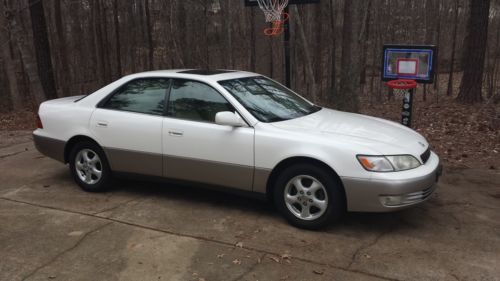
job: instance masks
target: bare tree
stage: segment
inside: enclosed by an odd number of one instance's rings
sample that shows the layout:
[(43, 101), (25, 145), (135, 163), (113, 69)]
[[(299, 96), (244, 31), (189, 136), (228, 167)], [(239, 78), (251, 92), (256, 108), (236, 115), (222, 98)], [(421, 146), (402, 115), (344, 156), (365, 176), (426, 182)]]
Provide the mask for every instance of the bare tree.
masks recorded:
[[(10, 45), (11, 47), (10, 33), (9, 26), (6, 17), (5, 13), (0, 13), (0, 46), (2, 58), (4, 64), (8, 82), (8, 92), (12, 106), (12, 110), (17, 110), (21, 109), (23, 105), (21, 97), (19, 94), (19, 89), (17, 80), (16, 75), (16, 69), (15, 64), (12, 58)], [(0, 0), (0, 11), (7, 11), (3, 1)]]
[(10, 28), (11, 26), (12, 35), (21, 56), (23, 66), (29, 82), (31, 96), (33, 100), (34, 106), (37, 106), (46, 99), (46, 98), (38, 73), (38, 68), (36, 58), (31, 44), (30, 44), (28, 35), (32, 30), (27, 30), (18, 23), (16, 16), (22, 15), (20, 14), (26, 10), (22, 10), (16, 15), (15, 15), (10, 11), (7, 10), (7, 20), (9, 23)]
[(470, 16), (468, 24), (468, 30), (466, 42), (466, 47), (464, 55), (464, 72), (457, 100), (463, 103), (471, 103), (480, 102), (482, 99), (482, 89), (484, 65), (487, 42), (489, 18), (490, 0), (484, 0), (478, 1), (470, 0)]
[(56, 98), (57, 96), (54, 75), (51, 58), (51, 49), (49, 44), (49, 40), (43, 5), (43, 1), (33, 0), (29, 0), (30, 9), (34, 46), (35, 52), (37, 60), (38, 72), (45, 94), (49, 98)]
[(337, 85), (336, 82), (337, 78), (336, 71), (336, 55), (337, 51), (336, 28), (336, 19), (337, 11), (335, 8), (335, 4), (333, 0), (330, 2), (331, 14), (330, 18), (331, 32), (331, 56), (330, 54), (331, 60), (331, 75), (330, 90), (331, 94), (327, 97), (331, 101), (333, 96), (337, 89), (336, 90)]
[(312, 86), (310, 94), (314, 103), (318, 101), (317, 92), (317, 86), (313, 68), (311, 55), (310, 50), (308, 46), (308, 41), (304, 29), (304, 24), (296, 6), (293, 7), (294, 14), (296, 17), (299, 30), (299, 34), (304, 55), (305, 59), (305, 71)]
[(353, 112), (357, 112), (359, 105), (359, 80), (360, 70), (359, 45), (360, 39), (364, 36), (360, 31), (361, 30), (360, 15), (364, 10), (362, 6), (363, 1), (359, 0), (347, 0), (345, 2), (343, 15), (344, 17), (342, 32), (342, 48), (341, 67), (339, 91), (334, 93), (334, 106), (341, 110)]
[(154, 67), (154, 52), (153, 37), (153, 33), (151, 15), (150, 6), (149, 4), (150, 0), (145, 0), (145, 6), (144, 6), (146, 21), (146, 32), (148, 47), (148, 67), (151, 71)]
[(114, 0), (113, 5), (113, 13), (115, 42), (116, 60), (117, 68), (117, 72), (118, 76), (121, 76), (123, 72), (121, 60), (121, 49), (120, 34), (120, 30), (119, 13), (118, 0)]
[(56, 52), (56, 56), (59, 62), (60, 71), (59, 71), (57, 76), (61, 90), (60, 96), (66, 96), (70, 95), (69, 87), (68, 83), (70, 82), (69, 62), (68, 58), (67, 43), (65, 29), (63, 25), (61, 6), (62, 1), (54, 0), (54, 12), (56, 32), (57, 36), (58, 48), (58, 52)]
[(451, 54), (449, 72), (449, 76), (447, 90), (447, 95), (452, 97), (453, 93), (453, 80), (455, 59), (456, 47), (457, 36), (458, 24), (458, 18), (460, 6), (459, 5), (459, 0), (455, 0), (454, 12), (453, 31), (452, 41)]

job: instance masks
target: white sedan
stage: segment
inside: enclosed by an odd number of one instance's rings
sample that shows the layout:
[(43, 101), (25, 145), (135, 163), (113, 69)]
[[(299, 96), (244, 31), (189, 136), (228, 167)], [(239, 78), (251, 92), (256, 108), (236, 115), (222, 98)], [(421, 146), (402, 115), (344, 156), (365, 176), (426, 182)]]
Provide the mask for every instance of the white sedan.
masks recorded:
[(425, 138), (416, 132), (396, 123), (368, 116), (337, 111), (317, 106), (271, 79), (255, 73), (221, 70), (168, 70), (134, 74), (122, 78), (87, 96), (68, 97), (44, 102), (39, 109), (38, 127), (34, 132), (34, 142), (39, 152), (69, 165), (75, 182), (85, 191), (102, 191), (108, 187), (112, 176), (127, 174), (147, 176), (228, 188), (267, 195), (289, 222), (298, 227), (315, 229), (339, 218), (345, 211), (380, 212), (399, 210), (425, 201), (433, 192), (441, 170), (438, 156), (431, 151)]

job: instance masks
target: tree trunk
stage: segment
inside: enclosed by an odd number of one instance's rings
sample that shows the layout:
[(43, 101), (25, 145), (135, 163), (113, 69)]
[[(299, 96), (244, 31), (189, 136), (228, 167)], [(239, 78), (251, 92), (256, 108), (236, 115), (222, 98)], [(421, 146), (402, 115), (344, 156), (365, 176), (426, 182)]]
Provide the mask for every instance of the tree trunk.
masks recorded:
[(459, 4), (459, 0), (455, 0), (454, 22), (452, 42), (452, 48), (450, 62), (449, 76), (447, 90), (447, 96), (452, 96), (453, 94), (453, 82), (454, 68), (455, 58), (456, 48), (457, 34), (458, 26)]
[(303, 22), (295, 4), (292, 8), (297, 22), (297, 27), (298, 27), (304, 55), (305, 59), (305, 70), (307, 74), (309, 83), (312, 85), (311, 90), (310, 96), (311, 96), (313, 102), (318, 102), (317, 86), (312, 63), (312, 57), (306, 36), (305, 34)]
[[(14, 110), (19, 110), (23, 108), (22, 98), (20, 94), (17, 82), (16, 73), (16, 69), (14, 61), (12, 58), (10, 50), (10, 43), (9, 28), (5, 17), (2, 12), (0, 15), (0, 27), (5, 27), (0, 29), (0, 42), (1, 53), (2, 59), (4, 64), (8, 82), (8, 87), (9, 95), (13, 111)], [(3, 0), (0, 0), (0, 11), (6, 11)]]
[(116, 59), (117, 67), (117, 71), (118, 77), (121, 77), (123, 72), (121, 61), (121, 51), (120, 32), (119, 13), (118, 4), (118, 0), (114, 0), (113, 5), (113, 11), (114, 19), (113, 17), (114, 22), (115, 40)]
[[(435, 9), (434, 0), (426, 0), (425, 3), (425, 9), (422, 10), (425, 11), (425, 44), (429, 45), (434, 44), (434, 21), (436, 18), (434, 13)], [(428, 86), (424, 84), (423, 89), (423, 101), (427, 101)]]
[(336, 86), (337, 88), (336, 81), (336, 60), (337, 46), (336, 48), (337, 43), (336, 36), (336, 14), (335, 4), (333, 0), (330, 2), (331, 8), (331, 36), (332, 40), (331, 45), (331, 75), (330, 94), (327, 98), (331, 101), (336, 91)]
[(145, 0), (145, 5), (144, 10), (145, 8), (146, 24), (146, 28), (148, 48), (148, 66), (149, 70), (153, 70), (154, 68), (154, 56), (153, 35), (152, 24), (151, 19), (149, 1), (151, 0)]
[(478, 1), (470, 0), (470, 16), (468, 26), (468, 32), (466, 40), (466, 46), (464, 56), (464, 72), (457, 100), (460, 102), (470, 104), (482, 101), (482, 87), (485, 55), (487, 42), (488, 32), (490, 0), (486, 0)]
[[(438, 48), (439, 48), (441, 41), (441, 19), (442, 13), (441, 15), (442, 7), (442, 0), (439, 0), (438, 7), (437, 25), (436, 44)], [(438, 100), (440, 85), (439, 73), (440, 69), (439, 57), (438, 55), (438, 60), (436, 64), (435, 73), (435, 77), (434, 88), (437, 101)]]
[(368, 0), (367, 3), (368, 6), (365, 12), (362, 28), (363, 28), (361, 34), (365, 36), (363, 36), (359, 38), (360, 42), (359, 43), (360, 46), (363, 46), (363, 50), (361, 50), (361, 58), (360, 65), (361, 69), (360, 78), (360, 84), (361, 84), (363, 88), (366, 83), (367, 65), (366, 67), (369, 46), (368, 48), (368, 42), (370, 34), (370, 28), (372, 0)]
[(490, 60), (492, 61), (490, 64), (488, 78), (488, 87), (487, 98), (489, 99), (493, 97), (497, 86), (497, 75), (499, 66), (498, 64), (500, 57), (500, 52), (498, 49), (500, 45), (500, 20), (497, 20), (496, 38), (493, 45), (493, 48), (490, 48)]
[(54, 1), (55, 5), (54, 9), (55, 23), (56, 30), (58, 41), (58, 50), (57, 54), (59, 59), (60, 69), (57, 76), (58, 78), (58, 82), (61, 88), (60, 96), (66, 96), (70, 95), (69, 86), (68, 84), (70, 81), (71, 76), (69, 70), (69, 65), (67, 47), (66, 36), (62, 18), (61, 9), (61, 1)]
[(359, 105), (359, 77), (360, 73), (359, 48), (359, 43), (358, 36), (362, 37), (359, 26), (360, 22), (359, 16), (360, 10), (363, 1), (359, 0), (346, 0), (344, 8), (344, 20), (342, 34), (342, 50), (341, 67), (342, 71), (340, 77), (339, 91), (335, 93), (334, 104), (336, 108), (344, 111), (357, 112)]
[(32, 98), (34, 103), (33, 106), (37, 108), (39, 104), (43, 102), (46, 98), (38, 73), (38, 66), (33, 51), (30, 46), (28, 40), (28, 30), (23, 30), (21, 26), (17, 22), (14, 15), (9, 15), (7, 19), (9, 22), (11, 27), (13, 39), (15, 41), (20, 53), (25, 72), (29, 81), (30, 90)]
[(103, 41), (102, 31), (101, 28), (102, 24), (100, 16), (100, 9), (99, 5), (98, 0), (93, 0), (91, 8), (92, 12), (92, 27), (93, 31), (92, 36), (93, 40), (94, 52), (93, 56), (94, 62), (95, 71), (97, 78), (98, 86), (102, 86), (104, 83), (104, 72), (105, 68), (104, 63), (105, 62), (104, 51), (102, 48), (102, 44), (99, 43)]
[(51, 49), (49, 44), (49, 40), (43, 5), (43, 1), (33, 0), (29, 0), (31, 21), (33, 34), (34, 47), (38, 65), (38, 72), (45, 94), (49, 98), (56, 98), (57, 96), (54, 75), (51, 58)]
[(106, 10), (106, 6), (102, 0), (98, 0), (99, 16), (101, 19), (102, 25), (99, 27), (100, 29), (101, 38), (100, 47), (102, 51), (103, 58), (104, 74), (104, 79), (105, 83), (110, 83), (112, 79), (112, 74), (109, 48), (108, 27), (108, 20)]

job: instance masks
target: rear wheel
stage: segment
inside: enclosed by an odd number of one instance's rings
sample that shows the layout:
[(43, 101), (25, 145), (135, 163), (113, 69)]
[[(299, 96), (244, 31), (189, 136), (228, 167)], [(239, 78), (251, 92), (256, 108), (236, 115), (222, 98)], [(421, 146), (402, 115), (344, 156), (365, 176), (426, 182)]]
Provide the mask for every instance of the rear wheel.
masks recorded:
[(108, 188), (111, 177), (110, 170), (104, 153), (98, 145), (92, 142), (85, 141), (76, 144), (71, 151), (69, 160), (70, 162), (70, 169), (74, 179), (79, 186), (85, 191), (96, 192), (103, 191)]
[(293, 225), (301, 228), (310, 229), (316, 229), (324, 227), (330, 223), (340, 218), (345, 211), (345, 203), (344, 194), (341, 185), (331, 171), (318, 166), (307, 164), (297, 164), (286, 169), (278, 176), (274, 188), (274, 200), (277, 207), (285, 218)]

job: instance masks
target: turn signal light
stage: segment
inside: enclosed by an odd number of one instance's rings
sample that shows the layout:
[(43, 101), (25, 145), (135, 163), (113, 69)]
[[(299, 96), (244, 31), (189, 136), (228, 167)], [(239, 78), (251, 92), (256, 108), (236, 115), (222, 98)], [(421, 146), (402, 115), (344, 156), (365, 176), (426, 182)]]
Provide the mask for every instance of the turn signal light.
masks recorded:
[(36, 117), (36, 124), (38, 129), (43, 129), (43, 125), (41, 120), (38, 114)]

